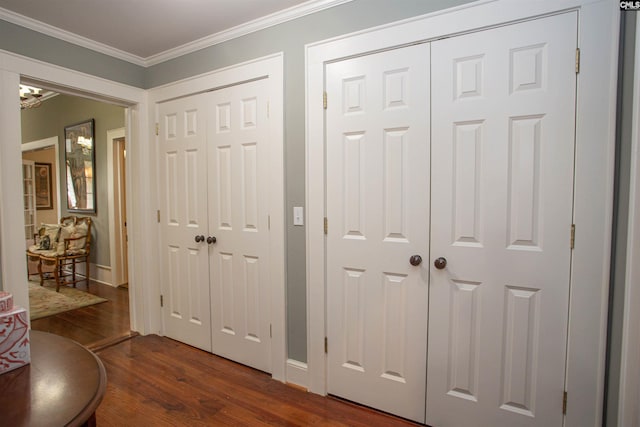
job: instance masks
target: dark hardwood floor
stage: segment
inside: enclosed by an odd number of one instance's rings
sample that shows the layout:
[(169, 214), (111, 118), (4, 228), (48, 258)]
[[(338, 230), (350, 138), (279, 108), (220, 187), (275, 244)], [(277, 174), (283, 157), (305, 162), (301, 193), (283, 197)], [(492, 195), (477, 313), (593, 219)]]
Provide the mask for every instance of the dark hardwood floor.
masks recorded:
[(107, 371), (108, 383), (105, 397), (97, 412), (97, 424), (102, 427), (115, 426), (352, 426), (356, 427), (399, 426), (417, 426), (414, 423), (342, 401), (309, 393), (273, 380), (269, 375), (163, 337), (150, 335), (136, 337), (103, 349), (97, 352)]
[[(33, 321), (32, 329), (49, 332), (70, 338), (94, 350), (105, 365), (108, 380), (106, 394), (97, 412), (97, 424), (102, 427), (121, 426), (333, 426), (375, 427), (414, 426), (418, 425), (405, 420), (333, 398), (319, 396), (274, 380), (267, 374), (175, 341), (155, 335), (137, 336), (129, 331), (128, 291), (124, 288), (115, 288), (91, 281), (88, 291), (108, 299), (107, 302)], [(86, 285), (78, 284), (78, 289), (87, 290)]]
[(32, 329), (57, 334), (74, 340), (94, 350), (113, 343), (130, 336), (130, 323), (128, 290), (122, 287), (117, 288), (92, 281), (87, 289), (86, 283), (78, 283), (77, 288), (108, 299), (106, 302), (35, 320), (31, 322)]

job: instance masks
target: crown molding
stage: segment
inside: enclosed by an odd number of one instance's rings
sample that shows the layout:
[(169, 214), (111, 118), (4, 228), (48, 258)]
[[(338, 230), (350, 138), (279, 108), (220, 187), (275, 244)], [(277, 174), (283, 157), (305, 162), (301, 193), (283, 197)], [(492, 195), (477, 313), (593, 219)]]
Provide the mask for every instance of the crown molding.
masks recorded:
[(306, 2), (234, 27), (199, 39), (154, 55), (144, 58), (89, 39), (59, 28), (5, 9), (0, 8), (0, 19), (58, 39), (144, 67), (148, 67), (154, 65), (239, 37), (317, 12), (352, 1), (353, 0), (311, 0)]
[(220, 32), (216, 33), (152, 56), (145, 58), (146, 66), (152, 66), (202, 49), (267, 28), (349, 2), (354, 0), (310, 0), (300, 5), (291, 7)]
[(146, 66), (145, 59), (129, 53), (89, 39), (76, 34), (25, 16), (2, 8), (0, 8), (0, 19), (67, 42), (132, 63), (141, 66)]

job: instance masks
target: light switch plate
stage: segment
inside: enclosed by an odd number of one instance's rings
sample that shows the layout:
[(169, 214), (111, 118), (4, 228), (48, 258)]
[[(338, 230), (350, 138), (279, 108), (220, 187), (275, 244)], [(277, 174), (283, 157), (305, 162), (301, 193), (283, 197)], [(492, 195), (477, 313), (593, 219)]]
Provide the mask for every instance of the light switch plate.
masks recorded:
[(303, 207), (293, 207), (293, 225), (301, 226), (304, 225), (304, 218)]

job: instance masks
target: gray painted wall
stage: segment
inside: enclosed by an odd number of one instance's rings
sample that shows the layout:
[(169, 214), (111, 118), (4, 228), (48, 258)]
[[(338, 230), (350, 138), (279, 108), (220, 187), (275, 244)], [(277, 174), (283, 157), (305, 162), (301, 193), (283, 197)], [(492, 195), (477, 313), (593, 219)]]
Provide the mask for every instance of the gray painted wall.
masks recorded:
[(143, 87), (144, 77), (147, 70), (143, 67), (63, 41), (2, 20), (0, 20), (0, 49), (96, 76), (137, 87)]
[[(59, 154), (58, 165), (65, 165), (64, 127), (89, 119), (95, 119), (95, 139), (96, 161), (94, 175), (96, 179), (96, 199), (97, 214), (78, 214), (83, 216), (87, 215), (92, 217), (92, 245), (91, 262), (103, 266), (110, 266), (109, 223), (107, 191), (107, 130), (124, 127), (124, 109), (121, 107), (81, 98), (63, 95), (59, 95), (44, 102), (40, 108), (21, 110), (22, 143), (29, 142), (54, 136), (58, 136), (59, 142)], [(61, 185), (61, 194), (58, 201), (61, 205), (61, 213), (63, 217), (68, 215), (66, 199), (66, 176), (64, 167), (58, 167), (58, 178)]]

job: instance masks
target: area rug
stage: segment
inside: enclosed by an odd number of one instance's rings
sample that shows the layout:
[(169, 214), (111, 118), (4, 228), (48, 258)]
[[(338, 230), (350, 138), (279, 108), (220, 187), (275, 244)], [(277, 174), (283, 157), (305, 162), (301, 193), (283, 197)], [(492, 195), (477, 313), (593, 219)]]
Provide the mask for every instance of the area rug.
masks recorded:
[(108, 301), (108, 300), (75, 288), (64, 286), (60, 288), (60, 292), (56, 292), (54, 284), (49, 285), (46, 281), (44, 287), (36, 283), (29, 282), (29, 294), (30, 316), (31, 320), (34, 320), (76, 309)]

